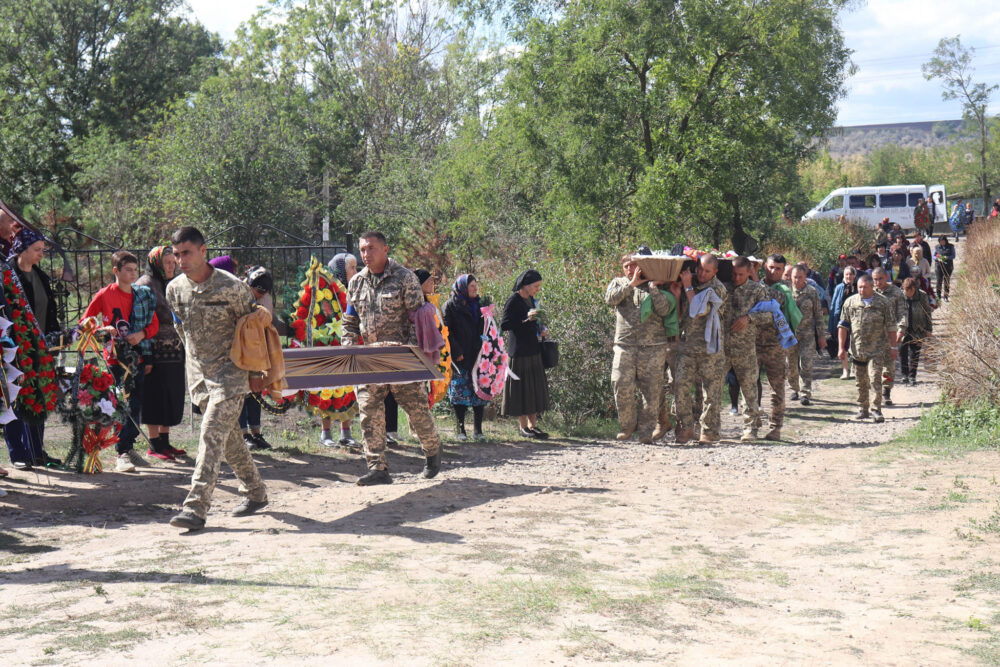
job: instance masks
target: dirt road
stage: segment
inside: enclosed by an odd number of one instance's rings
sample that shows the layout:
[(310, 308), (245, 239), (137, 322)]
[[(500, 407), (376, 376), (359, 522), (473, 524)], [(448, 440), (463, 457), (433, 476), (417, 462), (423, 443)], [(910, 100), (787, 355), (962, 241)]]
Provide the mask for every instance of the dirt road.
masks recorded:
[[(937, 459), (888, 442), (906, 430), (937, 394), (931, 383), (897, 389), (885, 425), (849, 423), (853, 383), (829, 378), (820, 384), (812, 407), (792, 406), (785, 443), (746, 445), (731, 441), (709, 447), (564, 440), (536, 443), (449, 444), (440, 478), (421, 481), (419, 453), (412, 443), (391, 456), (396, 484), (370, 489), (352, 485), (363, 467), (356, 455), (289, 446), (258, 458), (273, 500), (262, 515), (240, 520), (226, 514), (238, 503), (233, 476), (222, 479), (206, 531), (184, 535), (166, 524), (185, 494), (190, 467), (169, 465), (132, 474), (12, 473), (0, 506), (0, 627), (6, 664), (217, 663), (451, 665), (482, 664), (946, 664), (1000, 661), (999, 564), (996, 555), (1000, 464), (992, 452)], [(737, 417), (726, 416), (726, 436), (737, 436)], [(513, 429), (492, 424), (494, 434), (511, 436)]]

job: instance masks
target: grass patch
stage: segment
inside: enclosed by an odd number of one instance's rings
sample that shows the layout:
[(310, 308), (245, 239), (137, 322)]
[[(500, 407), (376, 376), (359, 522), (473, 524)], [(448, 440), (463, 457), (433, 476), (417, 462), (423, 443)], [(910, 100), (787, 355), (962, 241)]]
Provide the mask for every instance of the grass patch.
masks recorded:
[(955, 587), (957, 591), (966, 592), (979, 591), (993, 593), (1000, 593), (1000, 572), (984, 572), (973, 574), (964, 579)]
[(896, 451), (912, 451), (940, 457), (956, 457), (972, 451), (1000, 449), (1000, 412), (994, 404), (984, 400), (978, 400), (960, 406), (941, 402), (924, 413), (917, 425), (892, 442), (880, 447), (879, 452), (884, 454)]

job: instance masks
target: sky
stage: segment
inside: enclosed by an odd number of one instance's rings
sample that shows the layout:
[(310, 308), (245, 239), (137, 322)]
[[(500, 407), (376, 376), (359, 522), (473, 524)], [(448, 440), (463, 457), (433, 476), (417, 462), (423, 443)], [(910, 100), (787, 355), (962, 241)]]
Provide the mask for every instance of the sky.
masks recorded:
[[(940, 83), (923, 79), (921, 65), (932, 57), (934, 48), (942, 37), (960, 35), (964, 45), (975, 47), (974, 67), (976, 80), (1000, 84), (1000, 2), (988, 0), (949, 0), (943, 3), (938, 0), (870, 0), (841, 15), (841, 25), (858, 71), (848, 82), (848, 94), (838, 105), (838, 126), (956, 119), (961, 117), (961, 104), (957, 101), (942, 101)], [(259, 3), (255, 0), (187, 0), (195, 18), (227, 40), (232, 39), (239, 24), (250, 17)], [(992, 114), (1000, 114), (1000, 90), (989, 109)]]

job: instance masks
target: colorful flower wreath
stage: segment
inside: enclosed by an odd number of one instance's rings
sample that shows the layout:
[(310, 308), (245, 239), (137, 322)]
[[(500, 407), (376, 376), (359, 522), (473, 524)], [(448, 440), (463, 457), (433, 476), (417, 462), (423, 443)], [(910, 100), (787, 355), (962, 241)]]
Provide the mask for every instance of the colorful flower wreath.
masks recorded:
[(49, 412), (55, 409), (58, 398), (54, 357), (50, 354), (18, 279), (11, 268), (4, 268), (2, 275), (3, 288), (10, 311), (10, 319), (12, 323), (9, 334), (17, 347), (16, 362), (24, 374), (20, 380), (20, 388), (15, 401), (15, 410), (20, 418), (29, 421), (43, 421)]
[(490, 305), (481, 309), (484, 320), (483, 342), (473, 370), (473, 385), (476, 395), (482, 399), (488, 401), (502, 394), (508, 372), (509, 358), (505, 350), (504, 342), (493, 314), (494, 306)]
[(432, 294), (427, 297), (437, 310), (435, 318), (438, 330), (445, 342), (445, 346), (440, 350), (437, 365), (438, 369), (444, 376), (443, 380), (430, 382), (430, 390), (428, 398), (431, 407), (447, 395), (448, 389), (452, 374), (452, 365), (448, 329), (443, 322), (439, 304), (440, 294)]
[[(310, 334), (312, 346), (339, 346), (343, 335), (342, 321), (347, 301), (346, 288), (313, 256), (300, 284), (300, 291), (292, 312), (291, 325), (293, 331), (291, 347), (304, 347), (310, 344)], [(302, 392), (295, 396), (284, 398), (283, 403), (302, 399), (308, 411), (317, 416), (337, 421), (346, 421), (356, 418), (358, 414), (357, 399), (353, 387), (337, 387), (320, 391)]]
[(117, 443), (122, 426), (125, 404), (123, 389), (116, 384), (112, 374), (91, 363), (86, 363), (82, 367), (71, 386), (75, 389), (75, 401), (71, 408), (75, 425), (74, 437), (83, 425), (79, 443), (74, 442), (74, 447), (79, 446), (86, 455), (86, 461), (83, 465), (83, 472), (93, 473), (100, 472), (102, 468), (99, 457), (100, 451)]

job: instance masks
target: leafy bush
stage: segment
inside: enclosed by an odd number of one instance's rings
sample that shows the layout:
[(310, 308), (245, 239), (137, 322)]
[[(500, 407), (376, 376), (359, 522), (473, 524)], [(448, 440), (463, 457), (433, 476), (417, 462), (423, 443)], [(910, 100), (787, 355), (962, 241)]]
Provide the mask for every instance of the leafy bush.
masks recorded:
[(923, 415), (921, 420), (914, 429), (907, 434), (906, 440), (927, 449), (939, 452), (957, 453), (964, 450), (985, 448), (990, 449), (1000, 448), (1000, 414), (993, 403), (984, 399), (978, 399), (962, 405), (946, 402), (936, 405)]
[(797, 262), (806, 261), (810, 267), (823, 274), (831, 269), (839, 255), (853, 252), (862, 258), (873, 251), (875, 230), (852, 223), (838, 223), (828, 220), (813, 220), (777, 228), (774, 238), (766, 246), (769, 251), (782, 252), (791, 260)]

